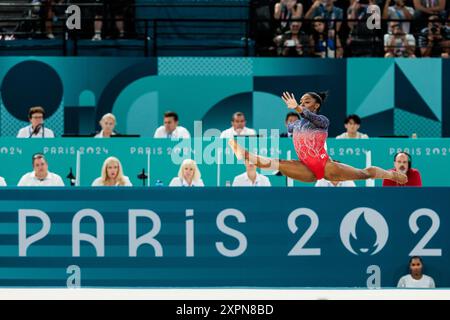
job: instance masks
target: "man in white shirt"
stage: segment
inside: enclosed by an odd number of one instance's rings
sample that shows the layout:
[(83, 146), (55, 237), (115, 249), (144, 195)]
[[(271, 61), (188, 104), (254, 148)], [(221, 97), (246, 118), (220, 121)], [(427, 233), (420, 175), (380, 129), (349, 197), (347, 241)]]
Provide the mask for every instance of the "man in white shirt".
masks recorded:
[(32, 159), (33, 167), (34, 171), (27, 173), (23, 175), (18, 184), (18, 186), (64, 186), (64, 182), (60, 176), (54, 173), (48, 171), (48, 164), (43, 154), (38, 153), (34, 155)]
[[(383, 11), (382, 19), (395, 20), (414, 20), (414, 9), (411, 7), (405, 5), (404, 0), (386, 0), (385, 5)], [(400, 21), (400, 26), (404, 32), (406, 34), (410, 33), (410, 22)], [(391, 32), (391, 26), (389, 25), (388, 31)]]
[(154, 138), (160, 138), (189, 139), (190, 135), (189, 131), (185, 128), (179, 125), (179, 119), (177, 113), (169, 111), (164, 114), (164, 125), (159, 127), (155, 132)]
[(17, 135), (17, 138), (54, 138), (54, 134), (52, 130), (44, 126), (44, 121), (45, 111), (41, 106), (36, 106), (29, 109), (28, 117), (30, 122), (30, 125), (20, 129)]
[(4, 178), (2, 177), (0, 177), (0, 187), (5, 186), (7, 186), (7, 184)]
[(413, 256), (410, 260), (409, 266), (410, 270), (410, 274), (401, 277), (398, 283), (397, 288), (435, 288), (435, 283), (433, 279), (429, 276), (423, 274), (423, 263), (421, 258), (417, 256)]
[(232, 127), (223, 131), (220, 136), (220, 138), (232, 138), (235, 136), (256, 136), (256, 130), (245, 127), (246, 123), (245, 115), (241, 112), (237, 112), (233, 114), (231, 123)]
[(315, 187), (356, 187), (355, 182), (350, 180), (348, 181), (330, 181), (325, 179), (321, 179), (316, 182)]
[(390, 24), (392, 31), (384, 36), (385, 57), (415, 57), (415, 51), (416, 43), (415, 39), (413, 35), (404, 33), (404, 31), (400, 28), (400, 24), (397, 22), (391, 22)]
[(233, 181), (232, 186), (238, 186), (259, 187), (270, 187), (271, 183), (267, 177), (261, 174), (256, 171), (256, 166), (245, 159), (245, 164), (246, 170), (243, 174), (236, 176)]
[(344, 122), (345, 127), (347, 131), (337, 136), (336, 139), (350, 139), (354, 138), (359, 139), (367, 139), (369, 135), (359, 132), (358, 129), (359, 129), (361, 124), (361, 120), (359, 116), (355, 114), (354, 114), (347, 116)]

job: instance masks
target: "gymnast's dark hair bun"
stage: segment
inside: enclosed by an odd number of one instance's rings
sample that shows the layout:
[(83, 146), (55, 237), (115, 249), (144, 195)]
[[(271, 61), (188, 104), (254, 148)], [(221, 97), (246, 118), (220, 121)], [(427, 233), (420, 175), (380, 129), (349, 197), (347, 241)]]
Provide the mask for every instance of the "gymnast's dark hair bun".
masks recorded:
[(324, 103), (329, 94), (328, 91), (324, 91), (326, 92), (317, 92), (317, 95), (319, 95), (322, 101), (320, 102), (323, 103)]

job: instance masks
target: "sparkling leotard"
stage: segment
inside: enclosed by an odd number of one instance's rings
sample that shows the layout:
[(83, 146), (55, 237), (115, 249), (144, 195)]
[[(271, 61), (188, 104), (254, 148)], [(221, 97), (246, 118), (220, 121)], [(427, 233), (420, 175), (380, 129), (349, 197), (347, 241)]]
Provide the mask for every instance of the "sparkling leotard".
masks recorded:
[(301, 119), (289, 124), (288, 131), (293, 134), (293, 139), (294, 145), (297, 155), (301, 162), (305, 164), (314, 174), (317, 180), (324, 178), (325, 164), (329, 158), (324, 146), (328, 135), (329, 119), (325, 116), (314, 113), (305, 108), (301, 114), (300, 113)]

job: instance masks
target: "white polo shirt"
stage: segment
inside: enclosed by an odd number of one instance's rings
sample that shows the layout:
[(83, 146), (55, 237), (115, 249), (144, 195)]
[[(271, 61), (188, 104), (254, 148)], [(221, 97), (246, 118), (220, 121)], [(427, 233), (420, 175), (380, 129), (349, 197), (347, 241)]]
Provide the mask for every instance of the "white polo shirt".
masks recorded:
[(204, 185), (202, 179), (196, 180), (198, 181), (193, 180), (191, 185), (188, 184), (185, 180), (178, 177), (174, 177), (171, 181), (169, 185), (169, 186), (174, 187), (203, 187)]
[(170, 138), (179, 139), (177, 138), (189, 139), (190, 135), (189, 131), (185, 128), (181, 126), (177, 126), (174, 131), (170, 134), (166, 131), (164, 126), (160, 126), (155, 132), (154, 134), (154, 138)]
[(23, 175), (18, 184), (18, 186), (64, 186), (64, 182), (60, 176), (54, 173), (50, 172), (48, 172), (47, 176), (43, 179), (38, 179), (35, 175), (35, 171), (27, 173)]
[(230, 128), (225, 130), (221, 133), (220, 138), (232, 138), (235, 136), (256, 136), (256, 131), (253, 129), (249, 129), (251, 128), (244, 127), (239, 133), (235, 131), (236, 130), (232, 127)]
[(345, 132), (341, 134), (337, 136), (336, 135), (336, 139), (367, 139), (369, 138), (367, 134), (365, 134), (358, 132), (356, 133), (356, 137), (354, 138), (349, 137), (348, 133), (346, 132)]
[(2, 177), (0, 177), (0, 187), (5, 186), (7, 186), (5, 179)]
[(421, 279), (417, 280), (413, 278), (410, 274), (409, 274), (400, 278), (400, 279), (397, 286), (399, 288), (435, 288), (435, 284), (433, 279), (429, 276), (423, 274)]
[[(102, 181), (102, 177), (97, 177), (93, 182), (91, 186), (105, 186)], [(127, 176), (123, 176), (125, 184), (122, 186), (132, 186), (132, 184), (130, 180)], [(119, 186), (117, 183), (115, 186)]]
[(232, 186), (240, 186), (261, 187), (270, 187), (271, 185), (270, 180), (265, 176), (261, 174), (257, 173), (256, 174), (256, 178), (254, 183), (251, 181), (247, 174), (247, 172), (244, 172), (244, 173), (235, 177), (233, 181)]
[(20, 129), (17, 135), (17, 138), (53, 138), (55, 137), (54, 133), (51, 129), (44, 127), (44, 131), (42, 127), (40, 129), (37, 133), (32, 135), (33, 130), (31, 125), (25, 127)]
[[(103, 130), (102, 129), (99, 133), (94, 136), (94, 138), (104, 138), (103, 134)], [(114, 132), (112, 132), (111, 135), (116, 135), (116, 133)]]
[(336, 185), (325, 179), (321, 179), (316, 182), (315, 187), (356, 187), (355, 182), (350, 180), (348, 181), (341, 181)]

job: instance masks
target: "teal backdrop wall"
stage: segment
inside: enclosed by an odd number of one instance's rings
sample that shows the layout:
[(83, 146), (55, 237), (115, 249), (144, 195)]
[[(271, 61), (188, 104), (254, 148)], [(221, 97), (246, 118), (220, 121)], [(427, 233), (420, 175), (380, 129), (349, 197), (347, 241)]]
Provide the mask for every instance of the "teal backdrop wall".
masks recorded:
[(26, 125), (26, 112), (31, 105), (43, 105), (47, 111), (47, 126), (52, 128), (59, 136), (64, 133), (89, 133), (98, 129), (98, 121), (106, 112), (113, 112), (118, 118), (118, 130), (123, 133), (138, 134), (144, 137), (151, 137), (158, 125), (162, 124), (162, 114), (169, 109), (179, 113), (181, 124), (193, 132), (195, 121), (202, 121), (203, 129), (216, 128), (221, 130), (229, 127), (231, 114), (237, 110), (246, 112), (248, 125), (258, 129), (284, 129), (284, 117), (287, 111), (280, 98), (282, 91), (292, 91), (299, 97), (301, 93), (311, 90), (329, 90), (330, 97), (323, 107), (323, 113), (331, 119), (330, 136), (335, 136), (343, 131), (343, 120), (347, 114), (356, 113), (363, 118), (362, 130), (370, 136), (409, 135), (416, 132), (419, 137), (433, 137), (450, 136), (449, 61), (438, 59), (335, 59), (215, 58), (172, 57), (168, 58), (93, 58), (8, 57), (0, 59), (0, 132), (2, 136), (15, 136), (19, 128)]
[[(408, 273), (408, 261), (411, 255), (423, 256), (425, 274), (432, 276), (438, 288), (450, 288), (449, 221), (448, 208), (449, 188), (361, 188), (357, 195), (349, 188), (230, 188), (132, 189), (126, 188), (34, 189), (0, 189), (0, 287), (73, 287), (178, 288), (182, 287), (237, 288), (302, 288), (306, 287), (339, 288), (395, 287), (400, 277)], [(142, 245), (137, 245), (137, 237)]]
[[(192, 158), (197, 162), (206, 186), (226, 186), (227, 182), (232, 183), (235, 176), (244, 172), (245, 168), (241, 160), (236, 160), (225, 140), (219, 139), (194, 139), (178, 140), (145, 138), (103, 139), (81, 138), (30, 139), (0, 138), (0, 161), (2, 165), (0, 172), (9, 186), (15, 186), (23, 174), (32, 170), (31, 161), (33, 153), (44, 152), (49, 163), (49, 170), (63, 176), (66, 185), (70, 185), (70, 180), (65, 178), (71, 169), (74, 175), (79, 174), (80, 186), (90, 186), (94, 179), (100, 176), (103, 162), (108, 156), (114, 156), (120, 159), (126, 174), (134, 186), (142, 186), (144, 182), (136, 177), (144, 170), (149, 176), (146, 186), (154, 186), (159, 179), (167, 186), (172, 178), (176, 176), (183, 158)], [(331, 139), (327, 141), (329, 155), (334, 159), (359, 168), (374, 165), (388, 169), (393, 167), (393, 157), (397, 151), (407, 151), (412, 155), (413, 167), (418, 169), (421, 173), (424, 186), (450, 186), (450, 138), (397, 139), (377, 138), (358, 140)], [(241, 142), (255, 152), (273, 157), (298, 159), (291, 139), (286, 138), (278, 139), (252, 138)], [(273, 186), (287, 186), (287, 178), (274, 175), (273, 171), (264, 170), (260, 172), (267, 175)], [(294, 181), (293, 186), (313, 186), (314, 184)], [(356, 181), (357, 186), (366, 186), (366, 181)], [(381, 181), (377, 180), (375, 186), (381, 186)], [(77, 166), (77, 153), (79, 153), (79, 166)]]

